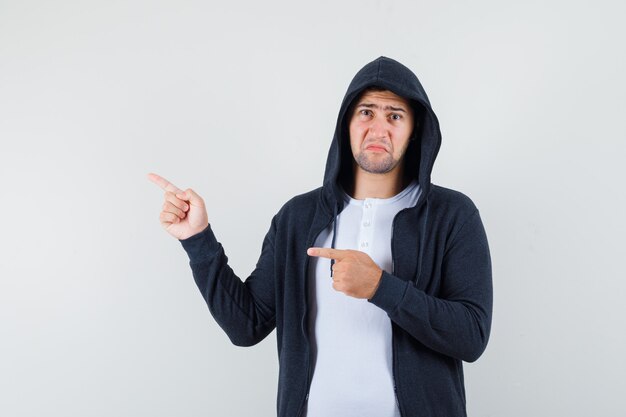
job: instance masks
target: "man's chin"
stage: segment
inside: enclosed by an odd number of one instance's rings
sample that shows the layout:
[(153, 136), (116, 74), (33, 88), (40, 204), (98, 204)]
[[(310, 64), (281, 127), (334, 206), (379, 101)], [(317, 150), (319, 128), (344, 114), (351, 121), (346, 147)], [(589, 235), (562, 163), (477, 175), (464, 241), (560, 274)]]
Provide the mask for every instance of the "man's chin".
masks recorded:
[(389, 172), (393, 169), (393, 166), (388, 164), (358, 164), (361, 169), (366, 172), (374, 174), (385, 174)]

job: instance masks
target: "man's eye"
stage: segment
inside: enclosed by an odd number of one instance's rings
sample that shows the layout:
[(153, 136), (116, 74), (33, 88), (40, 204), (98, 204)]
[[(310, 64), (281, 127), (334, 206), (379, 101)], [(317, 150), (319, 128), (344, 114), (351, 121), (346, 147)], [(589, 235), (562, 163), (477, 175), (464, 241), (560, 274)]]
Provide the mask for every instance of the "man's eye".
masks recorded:
[(371, 111), (370, 113), (370, 110), (364, 109), (359, 112), (363, 115), (370, 115)]
[(397, 114), (392, 114), (391, 117), (393, 120), (397, 120), (396, 121), (401, 119), (402, 117), (401, 115)]

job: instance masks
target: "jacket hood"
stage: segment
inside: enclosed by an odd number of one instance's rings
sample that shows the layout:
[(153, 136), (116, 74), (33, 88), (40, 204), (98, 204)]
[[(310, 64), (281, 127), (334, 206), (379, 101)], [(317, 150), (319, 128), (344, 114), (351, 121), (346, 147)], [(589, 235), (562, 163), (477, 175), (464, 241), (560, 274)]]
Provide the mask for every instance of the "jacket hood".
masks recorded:
[(348, 130), (349, 124), (348, 110), (353, 102), (365, 88), (372, 86), (382, 87), (410, 101), (415, 115), (415, 129), (413, 133), (415, 138), (408, 147), (405, 157), (405, 174), (417, 179), (422, 191), (422, 195), (427, 196), (430, 186), (432, 168), (441, 144), (441, 134), (437, 118), (430, 105), (429, 100), (420, 82), (414, 73), (404, 65), (390, 58), (382, 56), (362, 67), (353, 78), (344, 96), (337, 119), (336, 127), (327, 157), (323, 185), (323, 198), (331, 212), (336, 213), (342, 210), (343, 198), (339, 183), (340, 179), (351, 173), (353, 156), (350, 147)]

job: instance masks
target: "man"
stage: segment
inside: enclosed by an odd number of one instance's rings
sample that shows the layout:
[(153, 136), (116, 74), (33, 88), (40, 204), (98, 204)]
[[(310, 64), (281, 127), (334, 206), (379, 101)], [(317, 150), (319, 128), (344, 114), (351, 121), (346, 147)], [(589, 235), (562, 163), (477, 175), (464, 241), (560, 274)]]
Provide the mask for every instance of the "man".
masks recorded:
[(244, 346), (256, 344), (276, 328), (279, 360), (278, 416), (326, 417), (331, 416), (466, 416), (462, 361), (475, 361), (485, 349), (490, 333), (492, 302), (491, 263), (487, 239), (477, 208), (465, 194), (432, 184), (429, 177), (442, 140), (438, 122), (419, 80), (408, 68), (389, 58), (381, 57), (363, 67), (353, 79), (344, 98), (327, 159), (323, 186), (290, 199), (272, 219), (256, 268), (243, 283), (228, 265), (225, 251), (211, 230), (202, 198), (189, 188), (184, 192), (153, 173), (150, 178), (166, 190), (161, 222), (168, 232), (179, 239), (188, 254), (193, 276), (213, 315), (234, 344)]

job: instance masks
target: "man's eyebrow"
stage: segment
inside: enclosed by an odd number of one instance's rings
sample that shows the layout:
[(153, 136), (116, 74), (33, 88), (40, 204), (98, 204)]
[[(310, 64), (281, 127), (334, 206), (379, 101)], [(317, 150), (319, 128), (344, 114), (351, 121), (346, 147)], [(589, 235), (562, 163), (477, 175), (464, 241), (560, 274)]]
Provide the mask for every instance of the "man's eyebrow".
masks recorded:
[[(380, 106), (376, 105), (377, 104), (364, 102), (357, 105), (357, 108), (363, 107), (370, 108), (380, 109)], [(404, 108), (400, 107), (390, 106), (392, 105), (387, 105), (383, 107), (383, 110), (391, 110), (401, 112), (407, 112)]]

